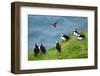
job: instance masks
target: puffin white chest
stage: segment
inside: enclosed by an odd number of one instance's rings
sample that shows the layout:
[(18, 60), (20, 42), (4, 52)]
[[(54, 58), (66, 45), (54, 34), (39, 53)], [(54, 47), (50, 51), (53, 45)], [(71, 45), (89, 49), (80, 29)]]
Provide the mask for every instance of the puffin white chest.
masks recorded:
[(82, 40), (84, 38), (82, 37), (77, 37), (78, 40)]
[(75, 32), (72, 32), (74, 33), (74, 35), (79, 36), (81, 35)]
[(62, 40), (66, 40), (66, 38), (62, 36), (61, 37)]

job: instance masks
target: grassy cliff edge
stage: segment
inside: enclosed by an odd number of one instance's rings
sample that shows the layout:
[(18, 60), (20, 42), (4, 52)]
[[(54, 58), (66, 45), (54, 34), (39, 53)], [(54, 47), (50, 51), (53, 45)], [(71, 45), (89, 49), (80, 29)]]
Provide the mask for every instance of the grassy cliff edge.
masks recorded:
[(85, 35), (85, 39), (81, 40), (77, 40), (77, 38), (71, 34), (70, 37), (71, 37), (69, 41), (62, 41), (60, 42), (62, 49), (61, 53), (58, 53), (56, 49), (55, 48), (55, 47), (50, 48), (47, 52), (48, 53), (44, 54), (40, 53), (36, 58), (33, 53), (34, 52), (28, 52), (28, 60), (48, 60), (63, 59), (72, 59), (87, 58), (88, 56), (88, 43), (87, 32), (83, 32), (81, 33)]

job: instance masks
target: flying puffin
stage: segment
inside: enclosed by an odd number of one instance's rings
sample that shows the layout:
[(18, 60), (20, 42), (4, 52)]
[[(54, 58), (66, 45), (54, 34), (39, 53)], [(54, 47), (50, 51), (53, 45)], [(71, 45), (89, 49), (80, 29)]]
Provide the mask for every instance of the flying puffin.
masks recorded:
[(56, 28), (57, 26), (55, 25), (59, 22), (57, 21), (52, 25), (51, 26), (52, 28)]
[(69, 40), (71, 38), (69, 36), (65, 35), (62, 33), (61, 34), (61, 39), (64, 40)]
[(38, 44), (36, 42), (34, 50), (34, 55), (37, 56), (40, 50)]
[(61, 46), (57, 40), (56, 42), (56, 50), (59, 52), (61, 52)]
[(46, 50), (45, 45), (44, 47), (42, 43), (40, 46), (40, 48), (41, 52), (45, 54), (46, 52)]
[(73, 35), (80, 36), (80, 34), (75, 28), (73, 32), (75, 34)]

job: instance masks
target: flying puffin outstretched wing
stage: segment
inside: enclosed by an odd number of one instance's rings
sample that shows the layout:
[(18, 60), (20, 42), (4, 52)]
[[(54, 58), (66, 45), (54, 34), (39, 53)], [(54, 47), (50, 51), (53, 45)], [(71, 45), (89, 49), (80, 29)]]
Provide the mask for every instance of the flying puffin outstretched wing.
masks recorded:
[(57, 20), (52, 26), (56, 27), (56, 25), (58, 22)]
[(58, 27), (56, 26), (58, 22), (57, 20), (54, 24), (51, 24), (52, 29), (53, 28), (54, 28)]

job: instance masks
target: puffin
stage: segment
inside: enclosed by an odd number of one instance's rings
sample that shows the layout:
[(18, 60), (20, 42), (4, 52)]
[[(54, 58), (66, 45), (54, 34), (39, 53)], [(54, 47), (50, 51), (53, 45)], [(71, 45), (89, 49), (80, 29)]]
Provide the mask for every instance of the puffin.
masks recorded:
[(83, 40), (85, 37), (86, 36), (81, 34), (76, 38), (79, 40)]
[(39, 54), (40, 50), (38, 44), (36, 42), (34, 50), (34, 56), (37, 56)]
[(57, 21), (52, 25), (51, 26), (52, 28), (56, 28), (57, 26), (55, 25), (59, 22)]
[(61, 52), (61, 46), (57, 40), (56, 42), (56, 50), (59, 52)]
[(41, 52), (45, 54), (46, 52), (46, 50), (45, 45), (44, 47), (42, 43), (40, 46), (40, 48)]
[(71, 38), (69, 36), (65, 35), (62, 33), (61, 34), (61, 39), (64, 40), (69, 40)]
[(85, 35), (81, 34), (80, 34), (75, 28), (73, 32), (74, 34), (75, 35), (76, 35), (78, 40), (81, 40), (85, 38)]
[(75, 34), (73, 35), (80, 36), (80, 34), (75, 28), (73, 32)]

